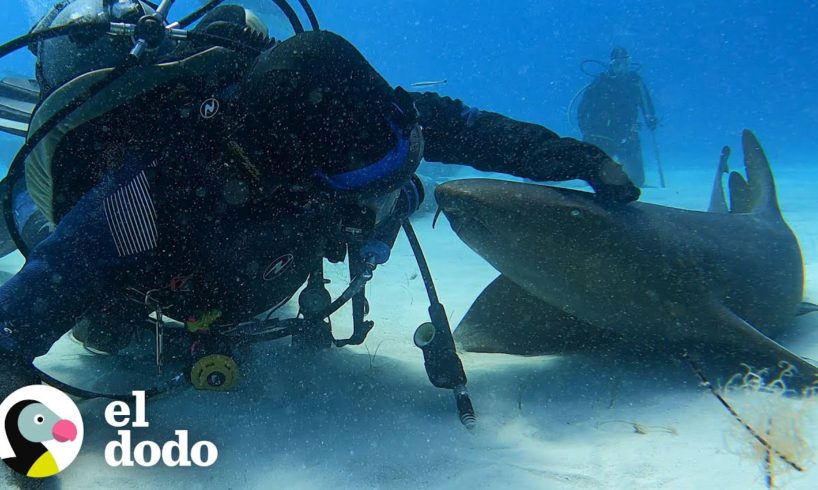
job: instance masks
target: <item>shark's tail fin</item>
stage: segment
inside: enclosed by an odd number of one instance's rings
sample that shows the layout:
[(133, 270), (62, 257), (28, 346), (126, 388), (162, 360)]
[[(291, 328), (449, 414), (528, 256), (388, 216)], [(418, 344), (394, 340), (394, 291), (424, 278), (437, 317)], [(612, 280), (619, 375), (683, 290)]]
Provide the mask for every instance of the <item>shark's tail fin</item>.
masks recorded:
[(770, 216), (781, 217), (776, 192), (775, 184), (768, 160), (756, 136), (750, 130), (744, 130), (742, 139), (747, 180), (741, 173), (734, 171), (730, 173), (729, 182), (731, 209), (731, 213), (748, 213), (765, 214)]

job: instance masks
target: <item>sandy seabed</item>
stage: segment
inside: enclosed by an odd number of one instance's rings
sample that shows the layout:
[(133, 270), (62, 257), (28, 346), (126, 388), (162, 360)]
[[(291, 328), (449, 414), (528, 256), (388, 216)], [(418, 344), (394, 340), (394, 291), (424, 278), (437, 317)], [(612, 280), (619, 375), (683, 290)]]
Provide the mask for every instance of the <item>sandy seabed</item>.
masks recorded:
[[(367, 291), (376, 325), (364, 346), (330, 350), (307, 357), (293, 353), (285, 340), (257, 345), (243, 355), (240, 389), (231, 393), (200, 392), (186, 386), (147, 402), (149, 429), (133, 429), (133, 439), (170, 440), (177, 429), (188, 429), (192, 441), (208, 439), (219, 447), (219, 460), (210, 468), (110, 468), (103, 459), (105, 445), (117, 436), (103, 419), (105, 399), (80, 402), (85, 423), (85, 443), (78, 460), (58, 477), (61, 488), (266, 489), (286, 488), (495, 489), (605, 488), (628, 489), (765, 489), (763, 460), (754, 455), (746, 433), (685, 366), (668, 359), (604, 359), (575, 356), (522, 357), (467, 353), (462, 355), (480, 428), (471, 434), (458, 423), (451, 393), (433, 388), (425, 376), (421, 352), (411, 343), (415, 327), (427, 319), (427, 299), (407, 242), (401, 236), (389, 263), (379, 268)], [(433, 230), (430, 215), (422, 215), (414, 223), (426, 251), (439, 293), (455, 326), (480, 292), (497, 273), (457, 238), (443, 218)], [(808, 182), (818, 182), (818, 168), (776, 167), (773, 161), (783, 213), (798, 236), (804, 254), (807, 299), (818, 300), (818, 247), (817, 203)], [(706, 209), (713, 171), (703, 169), (667, 173), (668, 188), (644, 190), (643, 201), (691, 209)], [(818, 360), (818, 313), (799, 318), (781, 342), (802, 356)], [(776, 473), (776, 488), (818, 489), (818, 469), (808, 457), (805, 473), (792, 471)], [(778, 400), (767, 415), (769, 399), (747, 404), (748, 416), (792, 417), (801, 402)], [(818, 443), (817, 407), (804, 413), (799, 432), (810, 447)], [(335, 295), (345, 286), (345, 266), (332, 266), (328, 272)], [(344, 308), (334, 319), (336, 337), (350, 334), (349, 312)], [(81, 353), (72, 343), (60, 342), (50, 355), (67, 357)], [(19, 257), (7, 257), (0, 268), (19, 266)]]

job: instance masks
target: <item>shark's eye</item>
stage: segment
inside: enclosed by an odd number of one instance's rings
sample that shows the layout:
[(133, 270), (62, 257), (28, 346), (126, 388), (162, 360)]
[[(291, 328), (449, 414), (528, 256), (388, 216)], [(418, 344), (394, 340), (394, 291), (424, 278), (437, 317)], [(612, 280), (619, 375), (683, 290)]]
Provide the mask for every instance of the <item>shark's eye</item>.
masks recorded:
[(45, 422), (45, 418), (43, 415), (39, 414), (38, 414), (34, 416), (34, 420), (35, 424), (40, 425), (44, 423)]
[(574, 210), (571, 210), (570, 215), (575, 218), (577, 218), (581, 217), (582, 214), (580, 210), (576, 209), (572, 209)]

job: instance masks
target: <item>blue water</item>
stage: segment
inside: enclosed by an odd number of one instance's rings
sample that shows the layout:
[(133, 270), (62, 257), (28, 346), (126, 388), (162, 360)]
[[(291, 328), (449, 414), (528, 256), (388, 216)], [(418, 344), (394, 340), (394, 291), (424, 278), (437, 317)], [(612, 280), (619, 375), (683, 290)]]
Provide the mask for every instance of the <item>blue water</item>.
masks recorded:
[[(715, 2), (545, 0), (415, 0), (411, 2), (392, 0), (313, 0), (314, 7), (324, 27), (349, 37), (391, 83), (406, 85), (418, 81), (448, 79), (448, 85), (438, 88), (441, 93), (464, 99), (467, 103), (547, 126), (562, 134), (578, 135), (578, 130), (570, 124), (566, 113), (572, 97), (590, 80), (578, 70), (582, 59), (606, 60), (612, 45), (627, 47), (653, 94), (662, 123), (657, 137), (667, 167), (715, 159), (722, 144), (737, 143), (739, 131), (748, 126), (759, 134), (772, 157), (798, 163), (814, 161), (818, 127), (818, 2), (801, 0), (781, 2), (746, 0)], [(25, 33), (47, 0), (3, 0), (9, 14), (0, 26), (0, 38), (5, 39)], [(25, 52), (3, 59), (0, 72), (32, 73), (33, 58)], [(172, 11), (179, 16), (200, 0), (179, 0)], [(250, 0), (262, 13), (271, 11), (272, 1)]]

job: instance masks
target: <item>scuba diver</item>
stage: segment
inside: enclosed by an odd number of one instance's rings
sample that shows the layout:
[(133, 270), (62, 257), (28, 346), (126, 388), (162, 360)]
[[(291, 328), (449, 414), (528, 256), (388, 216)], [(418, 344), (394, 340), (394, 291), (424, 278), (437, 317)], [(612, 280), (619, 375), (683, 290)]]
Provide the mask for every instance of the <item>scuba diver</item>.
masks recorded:
[(659, 126), (652, 100), (642, 78), (635, 70), (631, 69), (629, 52), (620, 46), (611, 50), (609, 68), (599, 75), (582, 91), (577, 113), (579, 125), (584, 141), (599, 147), (611, 156), (622, 162), (629, 177), (638, 187), (643, 187), (645, 182), (645, 172), (637, 118), (640, 111), (649, 130), (653, 131)]
[[(73, 326), (84, 323), (86, 339), (101, 331), (116, 332), (99, 350), (116, 351), (129, 331), (153, 315), (159, 354), (165, 317), (175, 319), (193, 339), (191, 380), (197, 387), (217, 389), (227, 386), (233, 365), (219, 357), (221, 370), (204, 367), (195, 360), (228, 349), (224, 338), (284, 304), (306, 283), (298, 299), (301, 321), (287, 324), (294, 344), (319, 348), (361, 343), (373, 323), (363, 320), (368, 310), (362, 287), (377, 265), (385, 263), (401, 226), (410, 239), (429, 290), (431, 325), (415, 334), (415, 343), (424, 349), (427, 373), (435, 386), (459, 390), (466, 382), (447, 323), (407, 219), (424, 197), (414, 173), (422, 158), (543, 181), (583, 179), (593, 187), (599, 199), (614, 206), (638, 199), (639, 192), (618, 164), (595, 146), (558, 135), (545, 128), (467, 106), (458, 100), (391, 87), (352, 44), (336, 34), (320, 30), (305, 0), (300, 0), (314, 29), (305, 31), (286, 1), (274, 1), (289, 17), (296, 34), (282, 41), (268, 38), (264, 24), (250, 10), (212, 0), (196, 13), (172, 24), (167, 21), (168, 0), (153, 8), (148, 2), (132, 0), (78, 0), (58, 3), (18, 45), (29, 45), (37, 58), (36, 72), (40, 95), (23, 144), (4, 183), (7, 230), (27, 259), (21, 271), (0, 288), (0, 360), (7, 370), (0, 379), (0, 397), (41, 377), (31, 363)], [(340, 262), (348, 259), (352, 284), (335, 302), (324, 286), (323, 261)], [(333, 339), (328, 317), (347, 300), (353, 302), (354, 332), (351, 339)], [(21, 215), (46, 220), (50, 233), (32, 238)], [(27, 198), (36, 205), (36, 213), (23, 215), (14, 211)]]

